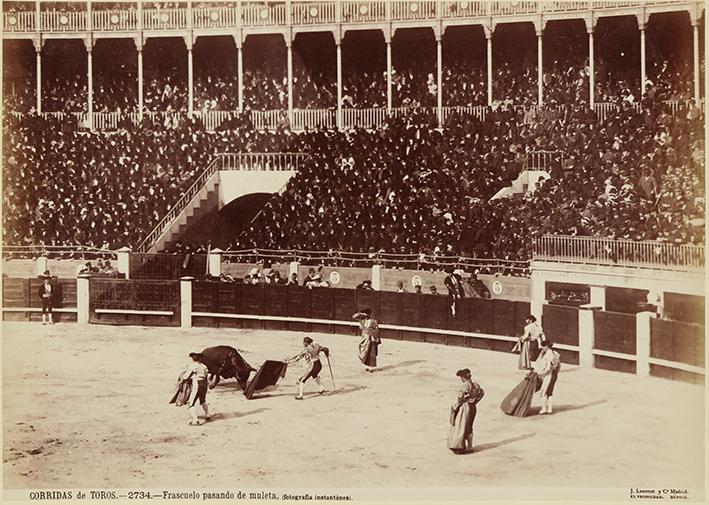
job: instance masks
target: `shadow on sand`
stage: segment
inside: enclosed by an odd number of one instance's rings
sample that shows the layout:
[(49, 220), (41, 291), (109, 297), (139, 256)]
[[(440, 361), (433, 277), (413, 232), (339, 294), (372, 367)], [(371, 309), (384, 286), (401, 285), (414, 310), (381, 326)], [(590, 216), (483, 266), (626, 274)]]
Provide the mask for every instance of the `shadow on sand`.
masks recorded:
[(374, 373), (390, 370), (403, 367), (415, 365), (424, 362), (424, 360), (412, 360), (408, 361), (404, 361), (397, 364), (388, 365), (377, 368), (374, 371)]
[[(560, 405), (555, 405), (553, 408), (553, 413), (550, 415), (553, 416), (557, 414), (586, 408), (605, 403), (608, 400), (603, 399), (590, 402), (585, 404), (573, 405), (564, 404)], [(536, 417), (546, 417), (546, 415), (540, 414), (541, 406), (537, 407), (532, 407), (528, 414), (525, 418)]]
[(506, 445), (519, 441), (530, 438), (536, 435), (536, 433), (529, 433), (514, 437), (513, 437), (496, 442), (492, 442), (475, 446), (473, 448), (473, 452), (476, 453), (483, 451), (497, 448)]
[(238, 383), (235, 379), (221, 379), (219, 383), (213, 388), (208, 391), (215, 392), (222, 390), (237, 390), (242, 391)]
[[(322, 394), (307, 392), (303, 395), (305, 400), (321, 397), (334, 396), (351, 393), (363, 390), (369, 387), (361, 384), (360, 386), (352, 386), (344, 388), (339, 388), (335, 390), (327, 390)], [(295, 389), (291, 392), (283, 392), (273, 393), (255, 394), (250, 400), (254, 400), (287, 396), (295, 397)]]
[(357, 392), (363, 390), (368, 389), (368, 386), (364, 385), (360, 385), (356, 386), (349, 386), (344, 388), (340, 388), (335, 390), (326, 391), (323, 395), (314, 395), (317, 396), (337, 396), (350, 393)]
[(271, 393), (267, 392), (263, 393), (256, 392), (249, 400), (256, 400), (268, 398), (272, 398), (288, 396), (294, 396), (294, 392), (287, 392)]
[(564, 412), (582, 409), (605, 403), (608, 401), (604, 399), (600, 399), (595, 401), (584, 404), (576, 405), (568, 405), (564, 404), (553, 407), (553, 415)]
[(237, 412), (239, 411), (231, 412), (222, 412), (211, 414), (211, 418), (209, 422), (212, 423), (218, 421), (235, 418), (239, 418), (243, 417), (258, 414), (269, 410), (271, 409), (265, 408), (259, 408), (254, 410), (243, 412)]

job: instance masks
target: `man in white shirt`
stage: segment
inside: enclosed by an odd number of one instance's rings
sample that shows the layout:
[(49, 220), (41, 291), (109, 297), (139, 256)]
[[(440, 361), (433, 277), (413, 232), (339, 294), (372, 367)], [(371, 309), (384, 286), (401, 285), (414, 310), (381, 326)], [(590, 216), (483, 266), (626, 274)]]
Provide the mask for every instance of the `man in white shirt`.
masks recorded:
[(535, 362), (533, 366), (534, 370), (542, 381), (540, 392), (542, 400), (542, 407), (539, 414), (552, 414), (552, 397), (555, 385), (561, 365), (559, 354), (553, 350), (553, 343), (547, 340), (542, 342), (542, 349), (538, 359)]
[(307, 368), (303, 376), (298, 379), (298, 395), (294, 398), (297, 400), (303, 400), (304, 386), (306, 381), (312, 377), (319, 386), (319, 394), (322, 394), (325, 390), (318, 373), (322, 370), (322, 365), (320, 359), (320, 352), (324, 353), (329, 358), (329, 349), (316, 343), (309, 337), (305, 337), (303, 340), (304, 349), (296, 355), (291, 358), (283, 360), (286, 364), (305, 359), (307, 364)]
[(208, 383), (207, 379), (208, 373), (208, 367), (201, 362), (202, 358), (202, 353), (190, 353), (189, 356), (193, 360), (182, 373), (178, 380), (183, 381), (192, 380), (192, 386), (191, 393), (187, 404), (192, 420), (189, 424), (195, 426), (200, 425), (196, 407), (197, 401), (199, 401), (205, 415), (205, 421), (209, 421), (210, 417), (206, 401), (206, 397), (208, 389)]

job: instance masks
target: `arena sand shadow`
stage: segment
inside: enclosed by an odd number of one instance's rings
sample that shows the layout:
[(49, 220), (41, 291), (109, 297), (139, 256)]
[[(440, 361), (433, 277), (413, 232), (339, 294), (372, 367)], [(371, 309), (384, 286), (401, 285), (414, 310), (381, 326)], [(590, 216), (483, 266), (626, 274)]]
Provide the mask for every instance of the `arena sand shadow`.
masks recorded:
[(578, 405), (571, 405), (567, 404), (555, 405), (553, 408), (553, 412), (552, 416), (557, 414), (566, 412), (570, 411), (583, 409), (605, 403), (608, 401), (604, 399), (600, 399), (602, 400), (598, 400), (584, 404)]
[(239, 418), (259, 414), (271, 409), (265, 408), (259, 408), (254, 410), (248, 411), (221, 412), (215, 413), (210, 415), (210, 421), (207, 423), (213, 423), (219, 421), (236, 418)]
[(386, 371), (399, 368), (410, 366), (426, 362), (423, 360), (410, 360), (408, 361), (404, 361), (397, 364), (387, 365), (374, 369), (374, 373)]
[(535, 433), (529, 433), (509, 438), (496, 442), (491, 442), (474, 446), (472, 452), (468, 452), (471, 454), (474, 453), (478, 453), (482, 451), (493, 449), (510, 444), (533, 437), (537, 434)]
[[(359, 386), (352, 386), (345, 388), (339, 388), (335, 390), (326, 390), (324, 393), (320, 394), (316, 392), (312, 392), (304, 394), (304, 400), (320, 397), (335, 396), (359, 391), (369, 388), (365, 385), (361, 385)], [(270, 394), (254, 395), (251, 400), (289, 396), (294, 396), (294, 392), (280, 392), (275, 394)]]

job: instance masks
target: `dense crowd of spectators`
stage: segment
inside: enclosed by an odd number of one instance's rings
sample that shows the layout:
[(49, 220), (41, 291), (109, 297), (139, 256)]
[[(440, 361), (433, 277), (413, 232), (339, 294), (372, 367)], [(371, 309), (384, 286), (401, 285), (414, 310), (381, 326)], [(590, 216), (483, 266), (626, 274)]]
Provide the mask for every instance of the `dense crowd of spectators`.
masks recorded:
[(35, 116), (20, 119), (5, 115), (3, 125), (3, 243), (8, 244), (80, 244), (97, 247), (120, 247), (126, 244), (135, 245), (146, 236), (211, 160), (215, 153), (227, 151), (280, 151), (297, 148), (289, 132), (271, 133), (255, 132), (246, 121), (233, 121), (233, 130), (210, 134), (194, 123), (183, 121), (174, 128), (154, 128), (148, 124), (131, 126), (111, 134), (79, 132), (76, 124), (43, 119)]
[[(687, 117), (673, 116), (661, 106), (648, 106), (642, 114), (629, 107), (601, 123), (587, 110), (542, 113), (535, 117), (504, 109), (486, 115), (484, 122), (473, 117), (451, 116), (442, 134), (424, 117), (415, 115), (391, 121), (381, 131), (317, 132), (308, 137), (307, 150), (313, 155), (310, 164), (291, 180), (287, 192), (268, 203), (266, 209), (232, 246), (238, 248), (257, 247), (407, 252), (483, 255), (514, 259), (530, 257), (531, 238), (547, 233), (603, 236), (636, 240), (655, 239), (684, 243), (703, 242), (704, 174), (702, 117), (694, 110)], [(539, 149), (560, 150), (566, 159), (552, 169), (552, 179), (531, 195), (490, 201), (491, 197), (518, 176), (526, 152)]]
[[(630, 106), (639, 100), (639, 82), (627, 71), (610, 69), (600, 58), (596, 66), (596, 100), (620, 105), (601, 118), (587, 109), (589, 64), (561, 57), (544, 62), (544, 95), (547, 111), (521, 110), (508, 105), (531, 105), (537, 102), (537, 71), (534, 62), (514, 66), (503, 62), (494, 66), (494, 95), (498, 102), (481, 117), (450, 114), (443, 129), (438, 129), (435, 116), (418, 107), (434, 107), (438, 91), (434, 66), (415, 61), (397, 66), (392, 76), (393, 106), (411, 107), (409, 113), (389, 120), (375, 132), (359, 128), (346, 131), (316, 129), (295, 134), (283, 123), (276, 132), (256, 132), (245, 114), (221, 125), (220, 131), (208, 133), (197, 120), (179, 119), (168, 127), (126, 122), (115, 132), (82, 132), (72, 121), (3, 115), (3, 243), (8, 244), (78, 244), (110, 248), (140, 243), (218, 152), (309, 152), (310, 158), (281, 195), (274, 196), (251, 224), (221, 248), (267, 248), (416, 253), (525, 259), (530, 257), (532, 238), (548, 233), (699, 243), (704, 241), (704, 115), (694, 108), (671, 114), (663, 100), (692, 98), (693, 78), (691, 65), (661, 61), (648, 65), (648, 83), (642, 111)], [(488, 97), (484, 64), (453, 61), (445, 66), (443, 77), (444, 105), (485, 105)], [(289, 88), (282, 66), (244, 69), (244, 105), (247, 110), (286, 109)], [(138, 101), (134, 67), (128, 66), (116, 72), (94, 72), (94, 111), (133, 111)], [(186, 110), (187, 79), (176, 66), (174, 72), (146, 72), (144, 90), (147, 111)], [(294, 108), (335, 108), (337, 92), (332, 72), (294, 67)], [(235, 110), (239, 102), (236, 75), (195, 72), (195, 110)], [(370, 70), (343, 75), (343, 107), (386, 107), (386, 72)], [(86, 75), (68, 79), (46, 79), (43, 84), (43, 111), (80, 112), (86, 111)], [(553, 151), (559, 154), (551, 168), (551, 179), (528, 193), (501, 199), (491, 198), (516, 180), (530, 151)], [(35, 105), (34, 80), (12, 76), (3, 96), (5, 111), (31, 112)], [(204, 249), (203, 244), (187, 244), (186, 250)]]
[[(355, 129), (348, 132), (317, 130), (298, 135), (286, 130), (256, 133), (248, 123), (238, 118), (227, 131), (208, 133), (198, 124), (184, 121), (175, 128), (130, 127), (111, 134), (81, 133), (67, 122), (54, 123), (35, 117), (20, 119), (4, 118), (4, 243), (81, 244), (109, 248), (140, 242), (217, 152), (230, 151), (306, 151), (312, 156), (281, 196), (274, 196), (253, 223), (228, 246), (241, 249), (252, 247), (366, 251), (417, 252), (445, 255), (484, 255), (513, 259), (529, 257), (531, 238), (545, 233), (667, 240), (682, 243), (703, 242), (704, 174), (703, 117), (696, 111), (674, 116), (660, 106), (647, 105), (642, 113), (627, 107), (600, 123), (595, 115), (585, 109), (543, 112), (535, 116), (503, 107), (488, 113), (483, 122), (474, 117), (451, 115), (443, 131), (437, 130), (432, 117), (421, 112), (390, 120), (378, 131)], [(552, 166), (552, 177), (533, 194), (490, 201), (491, 197), (518, 176), (527, 151), (540, 149), (561, 151), (564, 163)]]
[[(589, 100), (589, 70), (587, 62), (573, 62), (566, 59), (555, 59), (545, 64), (543, 99), (547, 105), (574, 104), (587, 104)], [(478, 106), (487, 104), (486, 66), (467, 62), (454, 62), (443, 69), (443, 106)], [(123, 65), (115, 72), (94, 72), (94, 88), (93, 111), (98, 112), (131, 112), (137, 107), (137, 75), (134, 66)], [(435, 107), (437, 103), (437, 78), (434, 66), (428, 65), (412, 65), (402, 68), (392, 68), (392, 106), (397, 107)], [(288, 83), (286, 73), (277, 67), (271, 70), (260, 68), (244, 69), (243, 108), (253, 110), (284, 110), (288, 108)], [(144, 105), (147, 111), (186, 111), (188, 102), (187, 72), (177, 67), (166, 73), (146, 72), (143, 85)], [(514, 67), (502, 62), (494, 67), (493, 94), (494, 101), (518, 105), (533, 105), (537, 103), (537, 64)], [(295, 65), (293, 76), (293, 106), (297, 109), (332, 109), (337, 107), (336, 78), (328, 72), (314, 71)], [(343, 77), (342, 104), (344, 108), (384, 108), (387, 104), (387, 72), (346, 72)], [(87, 112), (87, 75), (75, 75), (69, 77), (44, 79), (42, 84), (43, 112)], [(238, 83), (236, 75), (207, 75), (201, 72), (194, 80), (194, 111), (218, 110), (233, 111), (238, 110)], [(693, 95), (693, 73), (690, 65), (662, 60), (648, 65), (647, 79), (659, 99), (666, 100), (690, 100)], [(595, 100), (599, 103), (640, 100), (639, 76), (609, 71), (600, 60), (596, 65)], [(27, 113), (36, 107), (36, 83), (31, 76), (15, 77), (6, 80), (3, 99), (5, 110)]]

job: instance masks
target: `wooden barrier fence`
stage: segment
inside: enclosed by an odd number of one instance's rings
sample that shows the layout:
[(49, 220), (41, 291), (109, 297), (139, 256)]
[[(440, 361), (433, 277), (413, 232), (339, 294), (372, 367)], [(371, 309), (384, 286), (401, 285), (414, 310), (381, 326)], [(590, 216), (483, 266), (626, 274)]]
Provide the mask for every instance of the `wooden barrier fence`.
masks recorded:
[(637, 319), (635, 315), (604, 311), (594, 311), (594, 367), (599, 368), (632, 373), (636, 373), (636, 362), (615, 357), (611, 353), (620, 353), (635, 356), (637, 352)]
[[(82, 276), (77, 279), (56, 279), (55, 311), (62, 320), (84, 323), (272, 329), (305, 332), (321, 332), (352, 335), (358, 331), (351, 315), (364, 308), (370, 308), (379, 321), (382, 338), (388, 338), (509, 352), (530, 311), (530, 303), (500, 299), (471, 298), (460, 300), (454, 317), (447, 296), (383, 291), (259, 284), (254, 285), (184, 278), (180, 280), (120, 279)], [(552, 341), (566, 363), (703, 384), (705, 373), (705, 353), (704, 326), (673, 320), (659, 320), (647, 310), (634, 315), (596, 310), (589, 306), (571, 307), (556, 305), (543, 305), (541, 322), (545, 335)], [(5, 278), (3, 285), (3, 320), (38, 320), (41, 304), (38, 293), (41, 279)]]
[[(37, 278), (4, 278), (3, 283), (2, 296), (3, 320), (37, 321), (41, 320), (41, 311), (42, 303), (39, 293), (39, 288), (43, 283), (43, 279)], [(54, 287), (53, 306), (54, 322), (75, 322), (77, 318), (77, 285), (75, 279), (55, 279), (51, 280)]]
[(91, 278), (89, 286), (88, 322), (96, 324), (132, 324), (162, 326), (180, 326), (180, 281), (144, 279), (136, 280)]
[[(300, 286), (228, 284), (214, 281), (194, 281), (192, 295), (194, 325), (261, 328), (323, 331), (344, 330), (351, 335), (352, 314), (365, 307), (370, 308), (383, 326), (382, 337), (477, 347), (508, 351), (512, 346), (506, 338), (501, 342), (472, 342), (473, 338), (465, 337), (459, 333), (473, 333), (511, 337), (520, 333), (524, 319), (529, 313), (529, 303), (495, 299), (464, 299), (459, 302), (456, 317), (452, 316), (447, 296), (367, 290), (328, 288), (310, 289)], [(248, 317), (244, 318), (234, 317), (239, 315), (296, 318), (297, 321), (259, 321)], [(314, 322), (304, 325), (301, 320), (329, 321), (325, 323)], [(427, 329), (437, 330), (430, 333)]]

